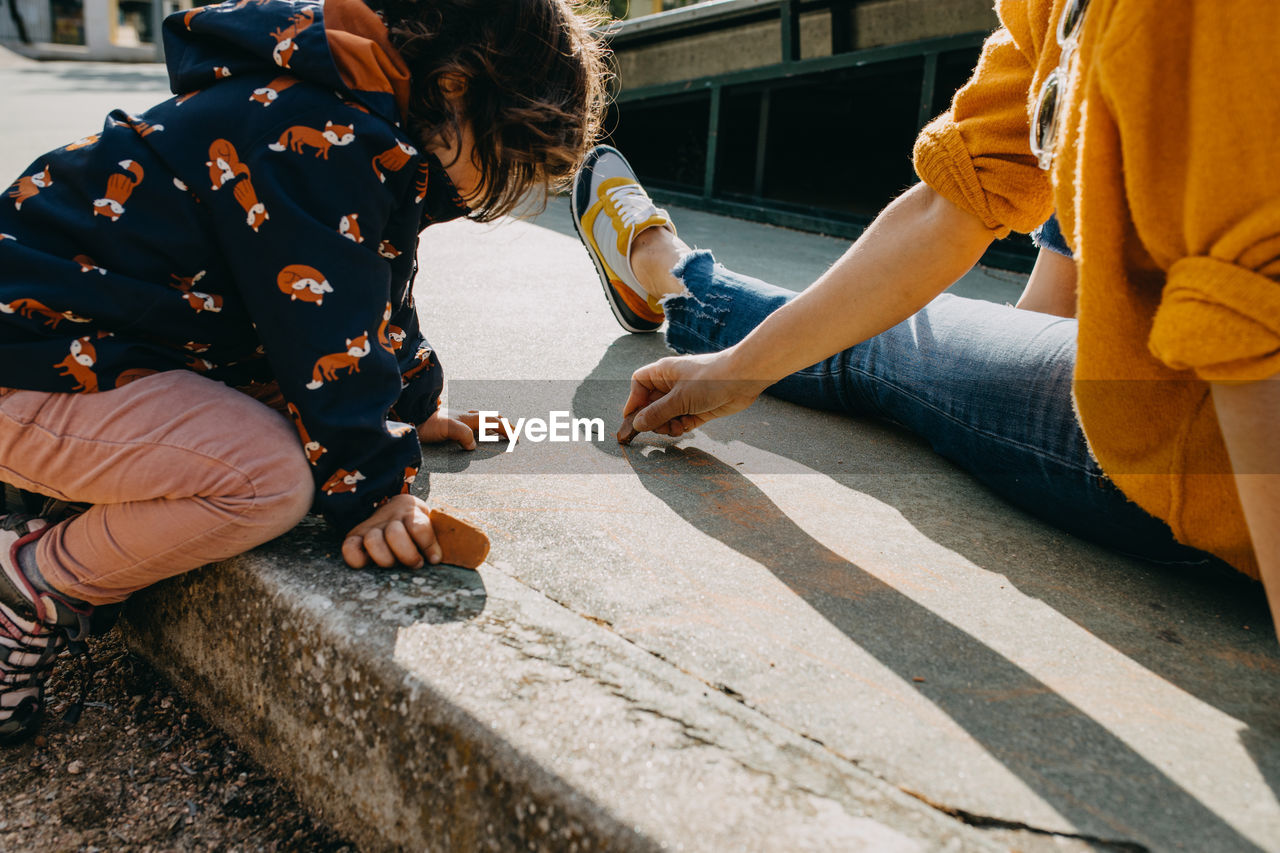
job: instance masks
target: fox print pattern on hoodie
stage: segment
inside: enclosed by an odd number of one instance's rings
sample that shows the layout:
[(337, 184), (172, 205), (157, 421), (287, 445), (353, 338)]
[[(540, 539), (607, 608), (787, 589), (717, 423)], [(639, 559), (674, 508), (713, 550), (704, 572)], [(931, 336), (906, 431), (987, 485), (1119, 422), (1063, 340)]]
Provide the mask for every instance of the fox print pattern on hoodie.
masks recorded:
[(100, 130), (35, 160), (0, 198), (0, 387), (79, 393), (106, 391), (146, 373), (186, 368), (234, 386), (277, 380), (314, 471), (318, 506), (342, 533), (369, 515), (380, 501), (404, 489), (404, 472), (422, 463), (417, 437), (398, 422), (421, 423), (435, 411), (443, 382), (440, 365), (422, 336), (411, 298), (418, 232), (426, 225), (467, 214), (438, 160), (417, 150), (401, 128), (409, 78), (378, 17), (359, 0), (238, 0), (170, 15), (163, 27), (173, 98), (139, 115), (113, 111)]

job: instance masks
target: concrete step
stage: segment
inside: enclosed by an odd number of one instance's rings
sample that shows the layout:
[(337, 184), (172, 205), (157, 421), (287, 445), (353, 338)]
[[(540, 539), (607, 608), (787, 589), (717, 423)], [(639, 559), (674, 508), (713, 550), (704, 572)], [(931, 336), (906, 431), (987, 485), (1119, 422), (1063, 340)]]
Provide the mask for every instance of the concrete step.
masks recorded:
[(324, 820), (368, 850), (855, 850), (998, 849), (980, 834), (745, 705), (728, 686), (712, 686), (622, 637), (608, 625), (573, 612), (492, 565), (476, 573), (458, 569), (389, 573), (349, 572), (322, 546), (328, 532), (310, 523), (252, 554), (162, 585), (138, 597), (128, 614), (131, 646), (162, 668), (209, 716), (295, 789)]

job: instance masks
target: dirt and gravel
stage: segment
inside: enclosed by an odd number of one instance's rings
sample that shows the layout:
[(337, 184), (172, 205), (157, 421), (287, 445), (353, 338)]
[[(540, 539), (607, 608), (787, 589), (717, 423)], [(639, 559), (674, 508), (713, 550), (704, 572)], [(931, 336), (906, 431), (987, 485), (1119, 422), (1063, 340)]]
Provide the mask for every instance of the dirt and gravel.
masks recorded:
[(97, 668), (82, 719), (74, 726), (62, 722), (62, 714), (80, 693), (80, 664), (63, 657), (48, 685), (50, 700), (47, 718), (37, 739), (0, 750), (0, 851), (7, 853), (71, 851), (309, 851), (356, 853), (356, 847), (311, 819), (290, 791), (256, 764), (225, 735), (210, 725), (150, 666), (126, 650), (117, 628), (90, 645)]

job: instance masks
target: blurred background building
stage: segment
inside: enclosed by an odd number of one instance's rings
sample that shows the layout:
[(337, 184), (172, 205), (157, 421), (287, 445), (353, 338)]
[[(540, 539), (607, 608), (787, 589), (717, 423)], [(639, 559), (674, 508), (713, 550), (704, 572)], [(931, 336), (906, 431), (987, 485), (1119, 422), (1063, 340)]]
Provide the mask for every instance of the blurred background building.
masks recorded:
[(191, 8), (193, 0), (0, 0), (0, 43), (25, 55), (42, 59), (81, 59), (131, 61), (144, 61), (158, 59), (161, 53), (156, 42), (160, 20), (172, 11)]

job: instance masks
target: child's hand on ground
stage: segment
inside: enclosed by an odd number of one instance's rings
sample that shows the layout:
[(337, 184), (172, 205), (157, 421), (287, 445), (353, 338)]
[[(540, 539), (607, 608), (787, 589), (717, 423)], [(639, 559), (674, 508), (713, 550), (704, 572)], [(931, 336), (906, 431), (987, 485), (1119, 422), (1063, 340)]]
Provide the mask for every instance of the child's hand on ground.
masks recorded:
[(451, 416), (448, 410), (441, 408), (431, 415), (425, 422), (418, 426), (419, 439), (423, 443), (436, 443), (453, 440), (466, 450), (474, 450), (476, 446), (475, 436), (472, 428), (458, 418)]
[(376, 510), (371, 516), (348, 533), (342, 544), (342, 555), (348, 566), (357, 569), (363, 568), (371, 561), (384, 569), (400, 565), (416, 569), (421, 568), (427, 563), (435, 564), (441, 562), (442, 552), (436, 539), (429, 517), (429, 507), (424, 501), (410, 494), (401, 494), (393, 497)]

